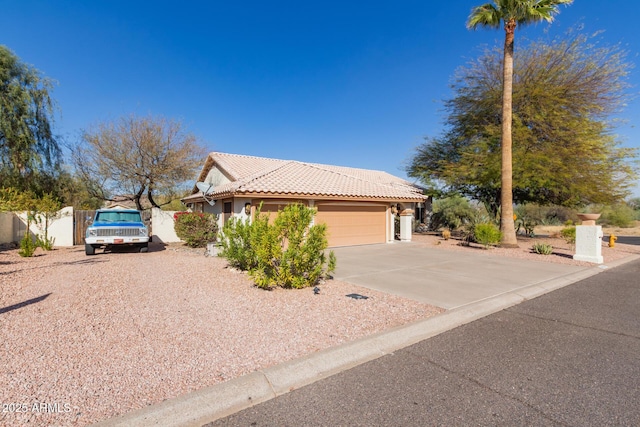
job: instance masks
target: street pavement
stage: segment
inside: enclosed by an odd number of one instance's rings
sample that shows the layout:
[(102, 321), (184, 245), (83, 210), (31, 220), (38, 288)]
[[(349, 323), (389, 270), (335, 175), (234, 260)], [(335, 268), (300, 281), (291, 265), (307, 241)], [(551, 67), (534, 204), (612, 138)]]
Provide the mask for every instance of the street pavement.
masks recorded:
[(551, 292), (510, 307), (350, 369), (300, 388), (211, 423), (206, 427), (227, 426), (499, 426), (640, 426), (640, 259)]

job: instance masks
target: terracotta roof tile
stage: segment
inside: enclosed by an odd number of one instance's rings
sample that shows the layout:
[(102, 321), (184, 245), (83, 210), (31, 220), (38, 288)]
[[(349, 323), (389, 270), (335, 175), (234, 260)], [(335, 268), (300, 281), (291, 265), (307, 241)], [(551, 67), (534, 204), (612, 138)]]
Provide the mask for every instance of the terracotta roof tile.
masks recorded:
[(345, 167), (230, 154), (213, 152), (210, 156), (218, 166), (236, 180), (215, 188), (207, 195), (214, 198), (235, 194), (258, 193), (290, 195), (350, 197), (378, 199), (400, 199), (421, 200), (425, 198), (419, 188), (408, 182), (385, 172)]

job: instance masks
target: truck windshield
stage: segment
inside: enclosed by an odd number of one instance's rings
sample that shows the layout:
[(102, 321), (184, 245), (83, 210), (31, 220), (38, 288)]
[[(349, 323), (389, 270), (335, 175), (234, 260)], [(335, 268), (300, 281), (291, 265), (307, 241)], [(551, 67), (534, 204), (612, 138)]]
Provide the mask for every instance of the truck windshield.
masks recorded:
[(141, 217), (139, 212), (98, 212), (95, 221), (98, 222), (142, 222)]

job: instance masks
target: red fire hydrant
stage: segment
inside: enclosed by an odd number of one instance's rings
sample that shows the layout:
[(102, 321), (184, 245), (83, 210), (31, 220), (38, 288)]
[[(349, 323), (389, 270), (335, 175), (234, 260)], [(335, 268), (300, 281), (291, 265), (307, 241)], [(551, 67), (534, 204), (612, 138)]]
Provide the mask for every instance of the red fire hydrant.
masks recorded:
[(609, 238), (609, 242), (608, 246), (612, 248), (615, 246), (615, 242), (617, 239), (617, 237), (615, 235), (611, 234)]

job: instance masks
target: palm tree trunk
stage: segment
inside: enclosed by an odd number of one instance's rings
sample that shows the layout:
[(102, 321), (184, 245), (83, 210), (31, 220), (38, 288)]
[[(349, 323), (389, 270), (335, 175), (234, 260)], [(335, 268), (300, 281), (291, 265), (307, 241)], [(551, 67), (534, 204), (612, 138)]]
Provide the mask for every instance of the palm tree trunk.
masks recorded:
[(515, 21), (509, 21), (505, 23), (505, 38), (503, 68), (503, 96), (502, 119), (502, 136), (501, 153), (502, 157), (501, 178), (501, 210), (500, 229), (502, 234), (501, 247), (518, 247), (515, 229), (513, 214), (512, 153), (512, 102), (513, 68), (514, 36), (516, 24)]

